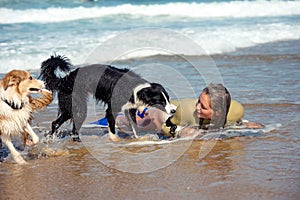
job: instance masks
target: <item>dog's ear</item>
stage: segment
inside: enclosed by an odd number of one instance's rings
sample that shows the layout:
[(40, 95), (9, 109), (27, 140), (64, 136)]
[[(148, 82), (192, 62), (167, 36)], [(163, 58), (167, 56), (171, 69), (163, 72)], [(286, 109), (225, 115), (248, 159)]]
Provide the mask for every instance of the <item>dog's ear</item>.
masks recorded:
[(9, 85), (10, 80), (10, 76), (6, 76), (2, 79), (4, 90), (6, 91)]
[(3, 84), (4, 90), (8, 90), (6, 89), (10, 86), (17, 85), (19, 84), (21, 80), (20, 77), (8, 75), (9, 76), (5, 76), (2, 81), (3, 81)]

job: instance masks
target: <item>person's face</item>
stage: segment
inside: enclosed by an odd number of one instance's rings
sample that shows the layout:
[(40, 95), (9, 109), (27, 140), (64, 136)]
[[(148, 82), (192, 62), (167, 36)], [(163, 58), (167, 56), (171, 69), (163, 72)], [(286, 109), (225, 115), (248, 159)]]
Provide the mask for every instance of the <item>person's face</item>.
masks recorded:
[(209, 95), (205, 94), (206, 93), (201, 93), (201, 94), (198, 101), (196, 105), (196, 109), (197, 115), (198, 118), (211, 119), (213, 112), (213, 111), (210, 104), (210, 99)]

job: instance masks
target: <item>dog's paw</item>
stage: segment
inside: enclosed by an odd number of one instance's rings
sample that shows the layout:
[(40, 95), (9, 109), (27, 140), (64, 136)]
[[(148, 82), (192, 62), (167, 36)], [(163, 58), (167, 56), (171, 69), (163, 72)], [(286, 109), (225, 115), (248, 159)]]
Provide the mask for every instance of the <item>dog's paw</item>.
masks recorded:
[(80, 140), (79, 136), (73, 136), (71, 137), (73, 142), (81, 142), (81, 138)]
[(25, 143), (25, 147), (26, 146), (30, 147), (34, 145), (32, 140), (30, 139), (26, 139)]
[(33, 145), (40, 143), (39, 142), (39, 137), (36, 135), (32, 135), (32, 141)]
[(13, 155), (13, 157), (17, 164), (23, 165), (28, 164), (23, 158), (20, 154), (16, 155)]
[(108, 135), (109, 140), (114, 141), (112, 142), (117, 142), (121, 140), (120, 137), (115, 134), (114, 134), (111, 132), (109, 132)]

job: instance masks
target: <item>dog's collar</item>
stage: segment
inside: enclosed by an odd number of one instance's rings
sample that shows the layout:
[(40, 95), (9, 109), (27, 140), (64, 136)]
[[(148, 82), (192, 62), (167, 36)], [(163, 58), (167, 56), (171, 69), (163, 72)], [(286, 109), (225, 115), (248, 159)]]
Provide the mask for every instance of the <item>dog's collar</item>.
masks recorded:
[(20, 106), (16, 104), (13, 102), (12, 103), (7, 100), (8, 99), (2, 99), (1, 97), (2, 101), (3, 101), (13, 109), (15, 110), (22, 109), (24, 105), (23, 101)]
[(140, 118), (144, 118), (145, 114), (148, 109), (147, 107), (145, 108), (144, 109), (141, 114), (139, 110), (138, 110), (137, 114)]

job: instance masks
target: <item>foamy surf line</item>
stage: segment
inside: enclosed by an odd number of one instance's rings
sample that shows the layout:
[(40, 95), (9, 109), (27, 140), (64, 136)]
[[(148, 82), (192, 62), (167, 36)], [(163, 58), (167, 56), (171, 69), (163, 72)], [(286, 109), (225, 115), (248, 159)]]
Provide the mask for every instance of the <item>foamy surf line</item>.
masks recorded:
[[(298, 43), (300, 38), (300, 26), (295, 26), (293, 31), (299, 34), (292, 34), (292, 36), (297, 36), (299, 39), (293, 39), (289, 38), (288, 39), (289, 35), (279, 34), (279, 32), (264, 42), (258, 43), (251, 41), (246, 37), (244, 39), (240, 37), (237, 40), (232, 31), (231, 37), (235, 44), (231, 44), (216, 37), (212, 36), (203, 40), (195, 40), (195, 42), (199, 44), (200, 47), (206, 51), (206, 53), (202, 55), (199, 54), (195, 55), (191, 55), (181, 52), (181, 54), (176, 54), (180, 57), (206, 56), (220, 55), (232, 52), (238, 51), (239, 49), (251, 47), (266, 43), (275, 43), (275, 45), (277, 41), (279, 46), (281, 40), (285, 40), (284, 44), (292, 44)], [(40, 70), (40, 63), (51, 55), (52, 51), (48, 50), (44, 50), (39, 53), (29, 54), (24, 54), (17, 56), (13, 54), (10, 55), (9, 53), (5, 54), (5, 50), (3, 47), (0, 57), (1, 64), (0, 67), (0, 72), (4, 74), (14, 69), (31, 70)], [(112, 62), (122, 61), (129, 61), (139, 59), (145, 59), (147, 58), (160, 60), (161, 57), (165, 58), (168, 57), (172, 59), (176, 55), (174, 54), (167, 54), (167, 52), (157, 51), (142, 50), (122, 56)], [(79, 44), (80, 48), (69, 46), (71, 47), (64, 51), (59, 51), (60, 54), (66, 55), (72, 60), (73, 64), (80, 67), (80, 65), (85, 64), (88, 48), (82, 48), (83, 45)], [(261, 35), (261, 41), (265, 38), (264, 31), (260, 32), (262, 33), (256, 32), (256, 39), (259, 39), (259, 35)], [(74, 53), (73, 49), (84, 49), (81, 51)], [(218, 35), (225, 37), (219, 29), (220, 34)], [(250, 39), (251, 37), (251, 32), (248, 32)], [(105, 60), (103, 56), (101, 60)], [(107, 60), (109, 62), (112, 60)], [(279, 31), (284, 29), (280, 29)], [(295, 29), (299, 29), (298, 31)]]
[(194, 136), (182, 138), (173, 139), (169, 140), (150, 140), (136, 141), (124, 144), (126, 146), (136, 146), (157, 145), (163, 145), (184, 141), (188, 141), (196, 139), (197, 140), (202, 140), (223, 139), (229, 139), (235, 137), (248, 137), (259, 136), (268, 133), (281, 127), (282, 125), (279, 123), (275, 124), (270, 124), (261, 129), (251, 129), (245, 128), (233, 129), (229, 129), (225, 130), (222, 132), (208, 132), (203, 135), (204, 136), (197, 137), (199, 136)]
[(60, 22), (84, 19), (105, 17), (109, 16), (126, 15), (132, 16), (167, 17), (165, 16), (171, 17), (207, 19), (218, 18), (236, 18), (259, 17), (289, 16), (294, 15), (300, 15), (300, 1), (235, 1), (233, 2), (223, 2), (201, 3), (172, 3), (160, 4), (140, 5), (124, 4), (111, 7), (90, 7), (90, 8), (79, 6), (81, 7), (68, 8), (54, 7), (43, 9), (33, 9), (19, 10), (7, 8), (0, 8), (0, 15), (1, 17), (0, 24), (27, 23), (47, 23)]

